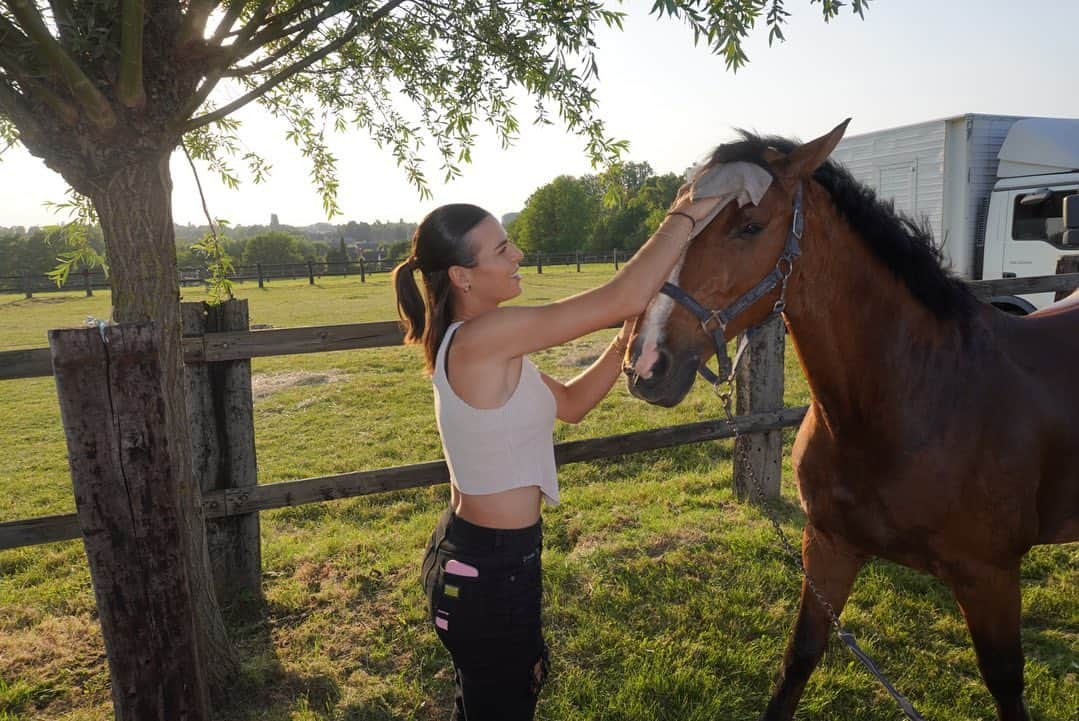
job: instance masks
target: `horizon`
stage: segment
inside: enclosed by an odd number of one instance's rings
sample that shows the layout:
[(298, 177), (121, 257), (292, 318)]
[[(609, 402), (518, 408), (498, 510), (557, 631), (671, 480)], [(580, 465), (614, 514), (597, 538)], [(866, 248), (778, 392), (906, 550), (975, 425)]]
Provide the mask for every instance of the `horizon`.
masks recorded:
[[(807, 140), (827, 132), (847, 116), (853, 118), (848, 135), (970, 113), (1079, 118), (1079, 99), (1065, 89), (1072, 48), (1070, 29), (1079, 25), (1079, 2), (1033, 0), (1020, 6), (1000, 0), (942, 5), (925, 0), (877, 0), (869, 5), (863, 22), (845, 8), (839, 17), (825, 24), (818, 5), (792, 6), (785, 41), (770, 47), (760, 26), (744, 44), (750, 63), (735, 75), (704, 46), (694, 47), (690, 28), (648, 15), (649, 2), (634, 0), (621, 6), (628, 14), (624, 31), (597, 30), (599, 114), (611, 136), (631, 142), (623, 160), (649, 163), (657, 174), (682, 172), (741, 128)], [(199, 173), (213, 218), (226, 217), (233, 226), (267, 225), (275, 213), (283, 226), (304, 227), (320, 223), (417, 221), (439, 204), (462, 201), (478, 203), (497, 217), (522, 210), (530, 194), (559, 175), (578, 176), (598, 171), (585, 158), (583, 142), (560, 126), (532, 126), (531, 102), (518, 103), (521, 131), (515, 146), (503, 151), (487, 126), (474, 125), (478, 137), (471, 164), (462, 166), (462, 177), (443, 184), (433, 149), (425, 151), (432, 199), (422, 200), (389, 155), (358, 131), (332, 135), (330, 146), (338, 159), (340, 215), (327, 219), (298, 150), (284, 142), (283, 126), (252, 105), (233, 116), (243, 122), (241, 153), (255, 148), (274, 166), (269, 182), (255, 186), (242, 171), (240, 190), (229, 191), (200, 163)], [(67, 221), (41, 205), (65, 200), (66, 183), (18, 145), (0, 156), (0, 226), (44, 226)], [(187, 161), (180, 152), (172, 157), (174, 222), (179, 226), (207, 224)], [(213, 97), (219, 106), (238, 91), (227, 88)]]

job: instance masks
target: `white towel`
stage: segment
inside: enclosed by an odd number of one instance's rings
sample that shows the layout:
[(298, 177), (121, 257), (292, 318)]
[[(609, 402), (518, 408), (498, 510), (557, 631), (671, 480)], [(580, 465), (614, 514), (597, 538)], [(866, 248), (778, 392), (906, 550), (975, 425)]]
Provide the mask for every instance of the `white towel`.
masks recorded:
[(708, 216), (695, 224), (691, 238), (700, 233), (728, 203), (735, 200), (740, 208), (749, 203), (756, 205), (771, 185), (772, 177), (769, 173), (758, 165), (746, 162), (734, 162), (709, 167), (697, 173), (692, 182), (692, 200), (712, 197), (719, 198), (719, 202)]

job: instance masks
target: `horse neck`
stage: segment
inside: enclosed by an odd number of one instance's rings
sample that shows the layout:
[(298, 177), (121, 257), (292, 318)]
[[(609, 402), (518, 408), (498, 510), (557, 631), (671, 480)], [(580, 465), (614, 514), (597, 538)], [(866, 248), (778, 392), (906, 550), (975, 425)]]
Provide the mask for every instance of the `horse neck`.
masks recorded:
[[(924, 382), (927, 367), (937, 374), (941, 353), (953, 356), (961, 341), (958, 324), (941, 320), (913, 296), (903, 282), (879, 260), (834, 209), (824, 189), (815, 188), (815, 206), (827, 209), (816, 214), (809, 208), (801, 258), (796, 262), (787, 297), (786, 321), (815, 402), (823, 411), (826, 424), (866, 427), (895, 421), (883, 409), (913, 407), (938, 401), (939, 383), (930, 387)], [(956, 365), (944, 363), (945, 370)]]

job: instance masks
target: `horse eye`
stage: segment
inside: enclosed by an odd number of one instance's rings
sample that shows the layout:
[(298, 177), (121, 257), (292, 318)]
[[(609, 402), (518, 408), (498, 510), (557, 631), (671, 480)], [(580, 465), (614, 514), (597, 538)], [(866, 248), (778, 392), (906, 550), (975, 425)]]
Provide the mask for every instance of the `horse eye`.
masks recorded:
[(748, 223), (741, 228), (741, 234), (748, 236), (753, 236), (759, 234), (763, 229), (763, 225), (756, 223)]

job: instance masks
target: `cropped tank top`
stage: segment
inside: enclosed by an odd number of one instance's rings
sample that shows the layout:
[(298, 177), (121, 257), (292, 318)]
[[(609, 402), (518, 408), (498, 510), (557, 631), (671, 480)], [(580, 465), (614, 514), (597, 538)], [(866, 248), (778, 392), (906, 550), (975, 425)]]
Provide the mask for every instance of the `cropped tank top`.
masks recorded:
[(462, 322), (454, 322), (448, 329), (437, 353), (433, 379), (436, 418), (452, 483), (463, 493), (480, 495), (491, 494), (525, 486), (539, 486), (547, 505), (558, 505), (559, 497), (553, 442), (553, 430), (557, 406), (553, 395), (530, 360), (524, 356), (518, 386), (504, 405), (493, 409), (478, 409), (465, 402), (453, 390), (448, 380), (445, 361), (450, 341)]

